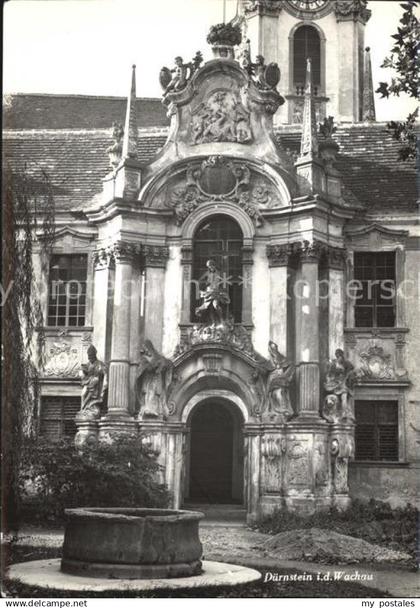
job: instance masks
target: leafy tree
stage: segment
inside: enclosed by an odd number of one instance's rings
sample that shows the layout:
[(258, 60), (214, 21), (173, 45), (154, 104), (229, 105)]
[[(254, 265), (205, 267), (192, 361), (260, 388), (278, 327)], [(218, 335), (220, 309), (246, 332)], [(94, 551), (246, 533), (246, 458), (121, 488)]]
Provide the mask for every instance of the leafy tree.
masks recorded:
[[(2, 260), (2, 332), (3, 357), (2, 373), (2, 423), (3, 435), (2, 466), (3, 492), (3, 530), (14, 531), (18, 530), (19, 502), (18, 481), (23, 437), (33, 433), (38, 399), (38, 372), (34, 362), (42, 363), (43, 355), (42, 328), (44, 324), (35, 278), (33, 255), (36, 241), (45, 264), (53, 240), (55, 221), (55, 209), (52, 184), (44, 170), (36, 169), (30, 172), (26, 167), (19, 170), (6, 166), (3, 175), (3, 223)], [(40, 231), (43, 238), (37, 239)]]
[[(376, 92), (381, 94), (382, 98), (404, 93), (415, 99), (419, 98), (419, 67), (420, 33), (419, 22), (414, 12), (418, 8), (419, 2), (409, 0), (400, 5), (404, 11), (396, 34), (392, 35), (395, 42), (388, 57), (386, 57), (381, 67), (386, 68), (391, 68), (395, 73), (390, 82), (381, 82)], [(416, 154), (416, 121), (419, 111), (418, 107), (414, 112), (410, 113), (405, 122), (391, 121), (387, 127), (392, 130), (394, 139), (402, 143), (399, 154), (401, 160), (414, 159)]]
[(97, 445), (85, 445), (82, 450), (75, 447), (74, 440), (69, 438), (54, 442), (44, 438), (28, 439), (23, 446), (20, 476), (21, 494), (23, 498), (22, 511), (23, 518), (31, 523), (58, 523), (63, 521), (65, 508), (88, 507), (166, 507), (169, 500), (169, 494), (165, 486), (156, 479), (160, 468), (151, 455), (139, 444), (138, 437), (118, 437), (111, 443), (101, 442)]

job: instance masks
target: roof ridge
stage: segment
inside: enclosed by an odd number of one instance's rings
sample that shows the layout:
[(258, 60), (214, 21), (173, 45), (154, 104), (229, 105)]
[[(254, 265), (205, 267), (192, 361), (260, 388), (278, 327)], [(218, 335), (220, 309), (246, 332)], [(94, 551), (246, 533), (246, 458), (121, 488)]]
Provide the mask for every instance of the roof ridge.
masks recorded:
[[(99, 99), (116, 100), (125, 100), (128, 98), (125, 96), (98, 95), (82, 94), (76, 94), (54, 93), (35, 93), (13, 92), (4, 92), (2, 97), (44, 97), (67, 98)], [(161, 102), (161, 97), (136, 97), (136, 100), (149, 101), (157, 101)]]

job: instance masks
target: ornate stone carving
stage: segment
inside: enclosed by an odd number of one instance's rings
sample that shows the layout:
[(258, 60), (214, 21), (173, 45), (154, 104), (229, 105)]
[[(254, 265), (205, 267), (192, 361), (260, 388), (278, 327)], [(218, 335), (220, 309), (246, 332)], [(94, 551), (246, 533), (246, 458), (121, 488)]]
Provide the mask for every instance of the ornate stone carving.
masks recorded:
[(346, 258), (347, 254), (345, 249), (337, 247), (329, 246), (326, 251), (328, 263), (329, 268), (340, 270), (342, 270), (345, 268)]
[(106, 247), (95, 251), (93, 255), (93, 259), (95, 270), (99, 270), (108, 268), (112, 264), (114, 260), (112, 249), (108, 247)]
[(162, 447), (162, 438), (161, 433), (142, 433), (140, 436), (140, 442), (143, 447), (148, 451), (150, 455), (156, 458), (160, 455)]
[(280, 492), (282, 484), (282, 474), (281, 459), (284, 455), (286, 451), (286, 439), (281, 437), (270, 435), (266, 435), (262, 437), (261, 446), (261, 452), (264, 459), (264, 492)]
[(118, 166), (121, 160), (123, 144), (124, 129), (120, 123), (114, 122), (112, 126), (113, 128), (112, 139), (113, 137), (113, 144), (107, 148), (106, 151), (109, 157), (110, 165), (114, 170)]
[(337, 349), (335, 352), (335, 358), (328, 362), (324, 384), (324, 388), (327, 394), (323, 407), (323, 416), (329, 422), (335, 422), (338, 417), (343, 420), (352, 422), (354, 419), (353, 404), (352, 400), (355, 377), (354, 367), (351, 362), (345, 358), (343, 350)]
[(211, 26), (209, 33), (207, 37), (207, 41), (210, 45), (227, 46), (236, 46), (240, 44), (242, 40), (241, 30), (239, 26), (229, 22), (227, 23), (221, 23)]
[(173, 363), (168, 359), (158, 353), (150, 340), (146, 340), (141, 350), (141, 355), (136, 383), (136, 395), (139, 412), (139, 419), (143, 420), (150, 419), (157, 419), (161, 420), (167, 417), (167, 399), (173, 378)]
[(277, 344), (270, 340), (269, 344), (270, 360), (272, 368), (268, 375), (267, 381), (268, 409), (264, 412), (264, 416), (272, 421), (285, 422), (292, 418), (294, 414), (290, 400), (289, 387), (295, 372), (295, 366), (283, 355), (278, 350)]
[(275, 207), (278, 201), (274, 189), (262, 178), (253, 178), (250, 168), (245, 163), (220, 156), (211, 156), (199, 165), (195, 164), (188, 167), (181, 183), (168, 188), (165, 205), (174, 210), (178, 225), (181, 225), (194, 209), (204, 202), (222, 200), (232, 202), (240, 206), (251, 218), (258, 227), (264, 220), (260, 209)]
[(332, 136), (337, 130), (337, 129), (334, 123), (334, 118), (333, 116), (329, 116), (325, 118), (323, 122), (319, 124), (319, 129), (320, 133), (324, 139), (328, 139), (332, 138)]
[[(396, 376), (391, 355), (385, 352), (383, 347), (373, 342), (367, 349), (360, 352), (359, 356), (361, 363), (357, 371), (357, 376), (359, 380), (393, 380)], [(407, 373), (406, 370), (400, 370), (400, 375), (404, 377)]]
[(252, 77), (254, 82), (258, 89), (263, 90), (271, 90), (276, 88), (280, 80), (280, 70), (277, 63), (270, 63), (266, 65), (264, 57), (261, 55), (257, 55), (255, 63), (249, 62), (246, 68), (248, 72)]
[(222, 365), (223, 359), (222, 355), (215, 353), (210, 354), (206, 354), (202, 356), (205, 369), (208, 373), (212, 373), (217, 374), (220, 372)]
[(244, 107), (236, 94), (231, 91), (225, 90), (219, 90), (212, 93), (205, 103), (201, 103), (193, 113), (191, 123), (191, 139), (193, 145), (205, 143), (222, 142), (234, 142), (244, 144), (252, 141), (253, 138), (250, 124), (250, 114)]
[(277, 16), (282, 9), (282, 3), (277, 0), (247, 0), (244, 6), (245, 13), (248, 14), (255, 13), (259, 15)]
[(263, 359), (255, 351), (253, 347), (251, 338), (248, 332), (243, 326), (234, 324), (230, 319), (226, 319), (218, 325), (194, 325), (187, 334), (181, 337), (181, 340), (175, 352), (175, 357), (190, 350), (192, 346), (200, 344), (221, 344), (239, 350), (243, 352), (252, 358), (259, 359)]
[(327, 449), (324, 443), (322, 443), (317, 440), (314, 451), (314, 474), (315, 486), (318, 487), (322, 485), (326, 485), (328, 483), (329, 475), (329, 466), (327, 458)]
[(293, 243), (285, 243), (287, 244), (268, 245), (266, 249), (266, 253), (269, 261), (269, 266), (272, 267), (288, 266), (291, 259), (296, 253), (300, 249), (297, 249)]
[(175, 67), (172, 69), (168, 69), (167, 67), (163, 67), (160, 72), (159, 81), (163, 89), (165, 95), (171, 91), (176, 92), (184, 89), (188, 82), (199, 68), (203, 59), (201, 52), (197, 51), (191, 62), (184, 64), (182, 57), (179, 56), (175, 58)]
[(68, 342), (55, 342), (48, 348), (48, 352), (46, 354), (46, 361), (43, 372), (43, 375), (47, 377), (77, 377), (80, 363), (80, 353), (78, 348)]
[(87, 419), (94, 420), (99, 418), (104, 404), (107, 385), (107, 372), (106, 365), (101, 361), (97, 359), (97, 349), (91, 344), (87, 351), (88, 359), (88, 363), (81, 365), (80, 375), (82, 388), (81, 401), (81, 407), (80, 411), (77, 415), (77, 419)]
[(132, 263), (138, 258), (140, 249), (136, 244), (122, 241), (117, 241), (110, 246), (109, 251), (112, 255), (113, 259), (116, 263)]
[(337, 19), (338, 20), (343, 17), (345, 18), (354, 17), (352, 18), (360, 17), (365, 23), (369, 20), (371, 15), (371, 11), (367, 7), (367, 0), (336, 0), (334, 4), (334, 8)]
[(148, 245), (144, 245), (141, 250), (143, 257), (145, 266), (156, 267), (165, 267), (169, 256), (169, 248), (166, 246)]
[(348, 465), (349, 459), (353, 458), (354, 454), (354, 441), (352, 437), (344, 435), (337, 438), (332, 439), (330, 449), (332, 464), (332, 478), (334, 491), (339, 494), (348, 494)]
[(324, 243), (315, 239), (311, 242), (307, 240), (303, 240), (300, 251), (299, 250), (301, 262), (318, 262), (324, 254), (325, 255), (328, 250), (328, 246)]
[(310, 479), (308, 463), (308, 450), (307, 441), (291, 436), (288, 446), (287, 453), (288, 483), (295, 485), (305, 485), (309, 483)]

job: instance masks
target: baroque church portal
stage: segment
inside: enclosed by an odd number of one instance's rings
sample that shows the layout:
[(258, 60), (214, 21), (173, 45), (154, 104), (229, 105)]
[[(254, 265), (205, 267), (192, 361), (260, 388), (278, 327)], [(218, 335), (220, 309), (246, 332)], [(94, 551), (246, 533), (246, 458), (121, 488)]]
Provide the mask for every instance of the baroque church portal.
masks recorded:
[[(308, 513), (333, 506), (344, 508), (353, 497), (387, 499), (395, 505), (415, 501), (417, 488), (420, 379), (414, 356), (420, 342), (415, 298), (405, 297), (405, 284), (418, 291), (419, 242), (414, 170), (409, 164), (396, 168), (397, 144), (375, 118), (369, 50), (364, 48), (364, 28), (371, 14), (365, 1), (312, 2), (244, 0), (234, 23), (215, 25), (207, 36), (214, 58), (204, 63), (200, 51), (188, 62), (177, 56), (174, 68), (162, 68), (163, 105), (136, 98), (136, 77), (134, 65), (124, 127), (119, 122), (124, 111), (122, 99), (14, 96), (6, 113), (5, 150), (13, 162), (38, 155), (55, 166), (54, 180), (67, 175), (65, 186), (57, 187), (57, 228), (47, 276), (38, 262), (40, 294), (45, 311), (46, 363), (43, 370), (39, 431), (52, 438), (73, 433), (78, 444), (100, 441), (121, 433), (135, 433), (162, 466), (162, 477), (172, 493), (174, 509), (190, 503), (241, 505), (250, 522), (281, 507)], [(74, 296), (68, 288), (76, 282), (79, 288)], [(387, 283), (389, 298), (381, 288)]]

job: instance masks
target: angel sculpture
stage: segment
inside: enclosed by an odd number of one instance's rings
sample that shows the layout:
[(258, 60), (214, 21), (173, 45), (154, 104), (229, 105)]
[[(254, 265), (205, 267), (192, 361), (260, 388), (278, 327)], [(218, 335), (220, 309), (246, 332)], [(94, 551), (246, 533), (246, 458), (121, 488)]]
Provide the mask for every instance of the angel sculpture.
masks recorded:
[(139, 418), (144, 419), (150, 418), (161, 419), (165, 417), (168, 392), (173, 379), (173, 363), (168, 359), (158, 353), (150, 340), (146, 340), (140, 352), (141, 356), (139, 366), (139, 373), (136, 382), (136, 395), (139, 408)]

